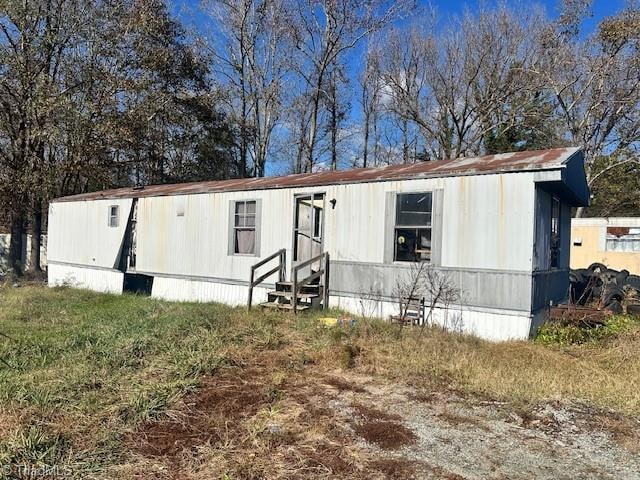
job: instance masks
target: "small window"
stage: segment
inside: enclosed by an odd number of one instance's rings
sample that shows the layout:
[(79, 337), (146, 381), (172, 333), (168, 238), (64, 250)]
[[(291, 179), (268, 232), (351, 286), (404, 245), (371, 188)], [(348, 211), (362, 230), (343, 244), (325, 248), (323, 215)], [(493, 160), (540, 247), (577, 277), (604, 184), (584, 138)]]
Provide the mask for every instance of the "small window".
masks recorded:
[(398, 194), (396, 201), (396, 218), (394, 232), (395, 247), (394, 252), (394, 261), (416, 262), (421, 261), (429, 261), (431, 257), (431, 237), (432, 193), (423, 193)]
[(560, 226), (560, 217), (561, 207), (559, 199), (555, 197), (552, 197), (551, 226), (550, 253), (550, 264), (551, 268), (559, 268), (559, 257), (561, 241)]
[(234, 227), (233, 238), (233, 254), (243, 254), (252, 255), (256, 253), (256, 201), (235, 201), (233, 229)]
[(607, 227), (606, 234), (606, 243), (605, 247), (607, 251), (628, 252), (640, 252), (640, 228), (614, 227)]
[(114, 227), (112, 228), (118, 227), (119, 221), (119, 208), (117, 205), (113, 205), (109, 207), (109, 217), (108, 224), (109, 222), (109, 227)]

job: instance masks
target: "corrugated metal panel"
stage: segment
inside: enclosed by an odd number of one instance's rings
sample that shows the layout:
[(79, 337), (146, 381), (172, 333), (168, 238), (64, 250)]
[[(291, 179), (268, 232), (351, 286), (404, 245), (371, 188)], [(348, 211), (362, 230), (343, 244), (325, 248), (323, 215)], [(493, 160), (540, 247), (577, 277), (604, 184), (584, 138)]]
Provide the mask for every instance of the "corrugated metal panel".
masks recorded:
[(117, 198), (138, 198), (145, 197), (219, 192), (244, 191), (297, 187), (325, 186), (329, 185), (454, 176), (459, 176), (509, 172), (533, 171), (563, 167), (580, 150), (576, 148), (560, 148), (546, 150), (518, 152), (476, 157), (396, 165), (374, 168), (364, 168), (341, 171), (331, 171), (275, 177), (252, 178), (164, 185), (147, 186), (141, 189), (131, 187), (77, 195), (54, 200), (57, 202)]
[(85, 268), (74, 266), (53, 263), (49, 263), (47, 270), (48, 272), (48, 282), (49, 286), (70, 286), (70, 287), (87, 289), (99, 292), (116, 294), (122, 293), (124, 276), (122, 272), (115, 271)]
[[(233, 306), (247, 305), (248, 287), (243, 285), (236, 285), (180, 279), (161, 277), (155, 277), (152, 292), (153, 297), (176, 301), (218, 302)], [(256, 287), (253, 294), (254, 305), (267, 300), (267, 289), (260, 287)]]
[[(112, 199), (89, 202), (57, 203), (50, 205), (48, 221), (48, 261), (54, 261), (109, 268), (115, 268), (123, 240), (132, 203), (132, 199)], [(110, 205), (117, 205), (119, 209), (119, 222), (117, 227), (110, 227), (108, 223), (109, 219), (109, 209)]]
[(442, 256), (442, 265), (446, 267), (532, 271), (532, 246), (534, 218), (534, 190), (533, 173), (523, 173), (516, 175), (495, 175), (479, 177), (462, 177), (446, 179), (444, 193)]
[[(286, 248), (289, 262), (291, 258), (294, 193), (326, 192), (325, 229), (324, 249), (330, 253), (332, 260), (383, 263), (386, 237), (393, 234), (386, 225), (387, 215), (385, 200), (387, 192), (416, 192), (443, 189), (442, 267), (531, 271), (533, 233), (534, 185), (531, 174), (505, 174), (477, 177), (432, 179), (352, 185), (335, 185), (322, 188), (288, 189), (251, 192), (230, 192), (182, 197), (157, 197), (140, 199), (138, 204), (137, 267), (141, 271), (234, 279), (247, 281), (251, 265), (281, 248)], [(262, 200), (260, 257), (228, 255), (229, 203), (235, 200), (252, 198)], [(80, 233), (76, 243), (82, 243), (85, 236)], [(69, 205), (81, 205), (88, 202), (77, 202)], [(73, 208), (67, 214), (74, 218)], [(336, 199), (335, 208), (329, 203)]]
[[(472, 334), (485, 339), (496, 341), (519, 340), (525, 340), (530, 337), (532, 326), (532, 319), (530, 315), (514, 312), (506, 312), (475, 310), (453, 307), (448, 309), (436, 308), (433, 312), (433, 324), (441, 326), (448, 330)], [(398, 304), (391, 302), (368, 302), (364, 304), (361, 299), (350, 297), (331, 296), (330, 305), (350, 312), (357, 315), (377, 316), (385, 318), (398, 313)]]

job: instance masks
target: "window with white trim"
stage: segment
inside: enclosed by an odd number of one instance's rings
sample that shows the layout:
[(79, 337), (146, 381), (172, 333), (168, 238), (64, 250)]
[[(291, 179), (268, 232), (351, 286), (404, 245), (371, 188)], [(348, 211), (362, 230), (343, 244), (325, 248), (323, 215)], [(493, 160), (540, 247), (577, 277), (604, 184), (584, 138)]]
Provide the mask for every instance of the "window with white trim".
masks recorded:
[(109, 212), (108, 223), (109, 227), (115, 228), (118, 227), (119, 221), (119, 206), (117, 205), (111, 205), (109, 208)]
[(396, 214), (394, 232), (394, 261), (409, 262), (430, 261), (432, 244), (431, 240), (432, 226), (432, 192), (412, 193), (398, 194), (396, 198)]
[(233, 248), (232, 252), (235, 254), (241, 254), (252, 255), (256, 253), (256, 200), (250, 201), (236, 201), (234, 206), (233, 239)]

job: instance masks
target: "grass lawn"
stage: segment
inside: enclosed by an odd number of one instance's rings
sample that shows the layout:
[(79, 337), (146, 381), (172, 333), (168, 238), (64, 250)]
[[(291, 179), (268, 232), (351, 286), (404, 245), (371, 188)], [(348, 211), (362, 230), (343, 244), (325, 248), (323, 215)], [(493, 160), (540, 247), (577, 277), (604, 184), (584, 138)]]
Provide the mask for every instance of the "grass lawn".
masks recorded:
[[(0, 363), (0, 465), (34, 464), (65, 465), (74, 478), (141, 478), (158, 466), (144, 463), (155, 455), (178, 454), (184, 437), (198, 438), (205, 427), (216, 431), (215, 443), (207, 436), (207, 452), (192, 446), (189, 468), (195, 472), (205, 464), (216, 465), (209, 478), (261, 478), (269, 470), (252, 470), (284, 441), (271, 438), (280, 427), (271, 425), (274, 418), (294, 418), (306, 427), (291, 445), (317, 445), (321, 435), (328, 435), (320, 409), (301, 414), (287, 402), (298, 395), (322, 397), (312, 379), (343, 372), (380, 378), (387, 384), (408, 385), (426, 392), (441, 389), (507, 403), (520, 411), (550, 400), (586, 405), (632, 417), (640, 417), (640, 327), (634, 321), (626, 331), (603, 341), (578, 346), (554, 347), (528, 342), (492, 343), (435, 329), (418, 330), (402, 329), (379, 321), (359, 319), (354, 327), (321, 328), (316, 320), (327, 312), (298, 316), (233, 308), (214, 304), (172, 303), (131, 295), (115, 296), (68, 289), (27, 286), (19, 288), (0, 287), (0, 334), (0, 356), (9, 366)], [(144, 430), (151, 439), (157, 424), (176, 435), (150, 452), (138, 450), (137, 433)], [(300, 450), (290, 464), (309, 465), (312, 450)], [(157, 471), (147, 478), (179, 478), (167, 470)], [(197, 418), (197, 410), (208, 408), (220, 417)], [(185, 426), (185, 415), (198, 420)], [(223, 393), (229, 391), (239, 393), (236, 398)], [(330, 454), (330, 441), (323, 456)], [(255, 403), (255, 411), (245, 411)], [(209, 392), (205, 399), (198, 392)]]

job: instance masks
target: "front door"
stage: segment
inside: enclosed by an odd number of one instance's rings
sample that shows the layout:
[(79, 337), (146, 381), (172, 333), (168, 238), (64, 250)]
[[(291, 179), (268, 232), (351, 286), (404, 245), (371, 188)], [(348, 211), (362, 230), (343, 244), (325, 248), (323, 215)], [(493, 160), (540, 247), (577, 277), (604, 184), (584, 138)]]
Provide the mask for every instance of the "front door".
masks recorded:
[(300, 195), (295, 197), (295, 206), (293, 259), (294, 263), (299, 263), (322, 254), (323, 248), (324, 214), (324, 205), (325, 193), (317, 193), (308, 195)]

